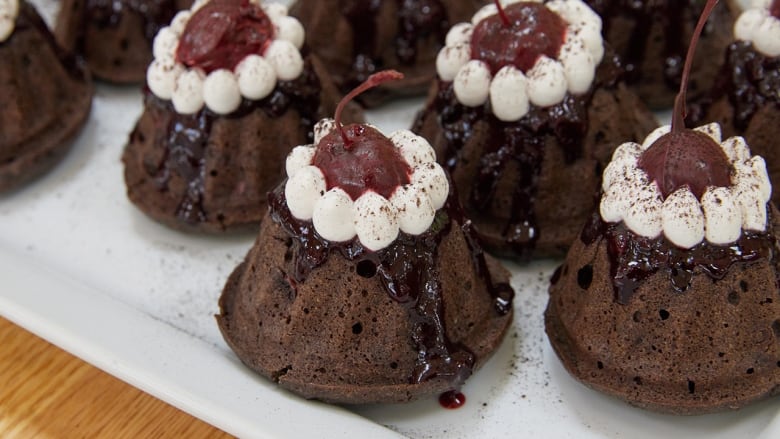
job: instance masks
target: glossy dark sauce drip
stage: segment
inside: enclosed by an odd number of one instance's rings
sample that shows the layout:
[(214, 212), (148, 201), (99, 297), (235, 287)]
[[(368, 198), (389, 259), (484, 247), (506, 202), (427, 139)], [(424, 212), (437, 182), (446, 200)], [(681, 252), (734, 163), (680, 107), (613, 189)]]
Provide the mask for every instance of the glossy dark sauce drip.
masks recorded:
[(18, 16), (14, 25), (14, 30), (11, 34), (8, 39), (0, 44), (10, 44), (16, 33), (22, 32), (28, 29), (33, 30), (41, 36), (71, 77), (81, 81), (86, 81), (88, 76), (82, 61), (72, 54), (66, 52), (57, 44), (51, 31), (32, 5), (23, 1), (19, 5), (19, 11)]
[[(382, 0), (347, 0), (342, 3), (341, 13), (348, 21), (355, 36), (352, 50), (354, 61), (345, 79), (345, 90), (351, 89), (363, 82), (372, 74), (384, 68), (377, 52), (377, 18)], [(443, 45), (449, 25), (444, 7), (440, 0), (395, 0), (398, 4), (398, 32), (395, 42), (396, 55), (402, 64), (411, 65), (417, 60), (417, 42), (434, 34)]]
[(205, 154), (212, 123), (219, 118), (240, 118), (254, 111), (263, 111), (269, 117), (278, 117), (290, 109), (296, 110), (301, 118), (300, 131), (306, 135), (309, 142), (313, 141), (312, 129), (317, 119), (317, 111), (319, 106), (320, 82), (308, 62), (301, 76), (293, 81), (279, 81), (276, 87), (268, 97), (259, 101), (243, 99), (239, 108), (228, 115), (217, 115), (204, 106), (199, 112), (191, 115), (183, 115), (176, 112), (171, 102), (159, 99), (147, 89), (145, 93), (146, 105), (155, 105), (171, 115), (167, 125), (158, 127), (156, 132), (167, 133), (160, 139), (163, 156), (155, 169), (147, 170), (160, 191), (167, 191), (171, 175), (175, 174), (187, 182), (187, 190), (176, 211), (176, 217), (189, 224), (194, 224), (206, 220), (207, 213), (203, 205), (203, 198), (205, 178)]
[[(470, 193), (469, 213), (482, 214), (490, 208), (496, 194), (496, 189), (508, 165), (513, 162), (518, 166), (520, 179), (512, 196), (510, 211), (511, 216), (502, 233), (506, 243), (512, 247), (517, 255), (522, 257), (530, 254), (540, 236), (534, 213), (534, 207), (540, 169), (544, 156), (545, 136), (552, 136), (560, 143), (567, 163), (571, 163), (582, 156), (582, 142), (588, 129), (588, 110), (595, 88), (615, 86), (622, 72), (617, 59), (606, 54), (593, 85), (587, 93), (577, 96), (567, 94), (562, 103), (544, 109), (532, 105), (528, 114), (517, 122), (502, 122), (492, 115), (488, 103), (481, 107), (467, 107), (460, 104), (454, 94), (452, 83), (439, 81), (437, 98), (421, 114), (433, 112), (439, 115), (439, 123), (447, 143), (443, 157), (445, 165), (451, 173), (455, 171), (465, 144), (472, 135), (476, 124), (481, 121), (487, 121), (488, 139), (484, 146), (478, 172)], [(423, 118), (419, 118), (413, 131), (419, 132)]]
[(88, 23), (92, 23), (102, 28), (117, 27), (125, 12), (131, 11), (143, 18), (144, 34), (150, 48), (156, 35), (161, 28), (169, 24), (178, 10), (176, 0), (86, 0), (83, 14), (83, 20), (80, 27), (79, 47), (83, 47), (83, 31)]
[[(664, 40), (663, 77), (668, 87), (672, 89), (679, 88), (687, 46), (687, 42), (683, 38), (684, 30), (687, 26), (683, 12), (685, 8), (694, 8), (691, 17), (699, 17), (705, 2), (693, 0), (643, 1), (627, 0), (585, 0), (602, 18), (603, 23), (602, 35), (609, 35), (612, 17), (625, 17), (633, 22), (633, 30), (630, 36), (628, 48), (621, 54), (627, 73), (627, 81), (631, 83), (639, 81), (642, 75), (640, 67), (646, 56), (646, 52), (651, 26), (655, 20), (651, 17), (658, 17), (664, 25), (663, 32)], [(704, 31), (705, 35), (712, 31), (709, 24)]]
[(756, 51), (751, 42), (739, 41), (731, 44), (727, 50), (726, 60), (717, 85), (714, 89), (717, 93), (712, 100), (716, 100), (724, 94), (727, 95), (734, 109), (734, 126), (742, 131), (746, 130), (752, 118), (759, 109), (767, 105), (775, 105), (780, 107), (780, 96), (778, 92), (780, 88), (780, 57), (767, 57)]
[[(744, 232), (736, 242), (723, 246), (711, 244), (706, 240), (690, 249), (682, 249), (670, 243), (663, 236), (653, 239), (639, 236), (630, 231), (622, 223), (605, 223), (596, 211), (583, 229), (580, 238), (584, 244), (589, 245), (605, 238), (616, 302), (626, 305), (643, 281), (660, 270), (666, 270), (673, 288), (679, 293), (683, 293), (689, 288), (694, 272), (698, 268), (714, 280), (722, 279), (733, 265), (746, 265), (763, 259), (773, 260), (775, 253), (780, 247), (774, 235), (766, 232)], [(768, 223), (771, 224), (771, 215), (768, 215)]]
[[(373, 267), (388, 295), (407, 309), (412, 325), (412, 342), (418, 352), (417, 364), (410, 373), (409, 383), (414, 384), (423, 382), (434, 377), (445, 378), (456, 387), (471, 375), (476, 359), (473, 353), (463, 346), (450, 341), (446, 333), (441, 286), (436, 261), (441, 240), (451, 231), (452, 219), (461, 218), (463, 214), (452, 206), (458, 203), (451, 197), (442, 209), (438, 211), (431, 227), (423, 234), (414, 236), (403, 233), (389, 246), (377, 252), (367, 251), (357, 239), (341, 243), (324, 240), (316, 232), (310, 221), (301, 221), (292, 216), (287, 206), (283, 184), (269, 194), (269, 207), (272, 220), (280, 224), (293, 239), (292, 272), (288, 274), (291, 286), (304, 281), (313, 270), (323, 264), (333, 252), (337, 252), (357, 265), (368, 263)], [(474, 265), (478, 273), (486, 282), (488, 289), (495, 299), (497, 314), (502, 315), (511, 309), (511, 294), (507, 300), (506, 290), (512, 291), (508, 284), (494, 285), (489, 274), (485, 269), (484, 255), (478, 247), (474, 257), (482, 260), (481, 265)], [(464, 234), (469, 235), (469, 225), (463, 225)], [(509, 303), (510, 308), (503, 308), (498, 304)], [(469, 241), (470, 246), (477, 241)]]

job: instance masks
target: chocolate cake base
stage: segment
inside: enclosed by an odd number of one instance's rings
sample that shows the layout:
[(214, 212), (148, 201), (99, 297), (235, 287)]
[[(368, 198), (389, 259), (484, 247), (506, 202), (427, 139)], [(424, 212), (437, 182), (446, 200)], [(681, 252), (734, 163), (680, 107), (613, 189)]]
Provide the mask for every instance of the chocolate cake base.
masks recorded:
[[(604, 38), (621, 58), (628, 72), (626, 81), (651, 110), (670, 109), (679, 90), (684, 61), (692, 34), (704, 5), (704, 1), (690, 0), (625, 2), (621, 0), (586, 0), (602, 18)], [(732, 31), (734, 19), (727, 1), (720, 3), (714, 10), (697, 44), (687, 89), (687, 98), (694, 100), (708, 92), (713, 85), (721, 64), (723, 52), (733, 39)]]
[(84, 125), (90, 112), (93, 89), (90, 77), (80, 63), (57, 47), (51, 34), (41, 18), (32, 6), (22, 1), (14, 32), (0, 47), (0, 100), (4, 108), (0, 112), (0, 191), (10, 190), (43, 173), (55, 165), (71, 146), (72, 140)]
[[(496, 171), (497, 184), (491, 188), (489, 204), (484, 208), (475, 204), (473, 193), (490, 162), (483, 157), (495, 141), (493, 132), (509, 132), (511, 126), (518, 126), (517, 131), (522, 133), (524, 119), (516, 123), (501, 124), (501, 128), (495, 128), (498, 123), (492, 115), (479, 118), (470, 128), (462, 147), (456, 151), (451, 150), (449, 144), (452, 135), (442, 128), (442, 114), (433, 110), (433, 102), (436, 98), (436, 90), (432, 90), (425, 112), (421, 113), (415, 125), (415, 131), (430, 141), (436, 151), (439, 162), (449, 169), (467, 215), (474, 223), (484, 247), (493, 254), (524, 258), (562, 256), (580, 231), (582, 224), (598, 203), (594, 196), (600, 185), (602, 172), (616, 147), (626, 141), (643, 139), (645, 135), (657, 126), (655, 118), (623, 83), (614, 87), (597, 89), (586, 109), (586, 120), (575, 121), (586, 124), (580, 150), (572, 155), (572, 149), (562, 144), (550, 130), (538, 135), (533, 160), (541, 160), (540, 166), (533, 175), (522, 169), (517, 159), (511, 159)], [(514, 224), (517, 213), (522, 210), (522, 214), (535, 219), (531, 227), (535, 228), (534, 236), (515, 236)], [(518, 204), (515, 200), (519, 191), (528, 191), (523, 196), (530, 201)], [(461, 111), (449, 106), (447, 118)], [(509, 140), (501, 139), (502, 145), (509, 144)], [(518, 136), (534, 136), (529, 133)]]
[[(350, 262), (338, 252), (331, 252), (326, 262), (309, 273), (305, 281), (298, 283), (292, 280), (296, 256), (293, 239), (277, 222), (266, 216), (255, 245), (231, 275), (220, 299), (220, 313), (217, 320), (225, 340), (245, 364), (265, 377), (306, 398), (338, 403), (378, 403), (403, 402), (448, 391), (460, 385), (465, 377), (435, 373), (429, 378), (414, 384), (412, 376), (421, 355), (413, 341), (415, 323), (410, 319), (410, 306), (418, 307), (420, 302), (401, 303), (390, 296), (376, 271), (367, 270), (364, 263)], [(484, 279), (475, 272), (468, 244), (459, 224), (454, 223), (440, 242), (434, 270), (438, 271), (442, 292), (443, 322), (448, 340), (475, 357), (474, 369), (479, 368), (499, 345), (511, 322), (512, 311), (499, 315)], [(494, 282), (506, 282), (510, 274), (496, 262), (488, 258), (490, 276)]]
[(96, 78), (117, 83), (139, 83), (145, 80), (147, 68), (153, 59), (152, 48), (154, 37), (161, 28), (168, 25), (178, 11), (190, 7), (194, 0), (124, 0), (111, 2), (92, 0), (62, 0), (60, 9), (55, 26), (55, 35), (59, 44), (68, 50), (82, 55), (87, 62), (89, 68)]
[[(270, 97), (256, 103), (245, 101), (240, 109), (228, 116), (218, 116), (205, 109), (193, 116), (178, 115), (170, 102), (159, 99), (150, 92), (146, 92), (144, 111), (131, 134), (122, 158), (125, 166), (125, 180), (129, 199), (150, 217), (170, 227), (186, 231), (215, 232), (255, 228), (266, 211), (267, 192), (283, 179), (286, 156), (296, 146), (311, 143), (312, 127), (319, 119), (332, 116), (340, 97), (319, 60), (311, 56), (306, 58), (306, 66), (301, 78), (287, 92), (275, 91)], [(354, 103), (344, 113), (345, 122), (362, 122), (362, 112)], [(311, 102), (298, 102), (309, 92)]]
[[(606, 239), (598, 238), (590, 246), (577, 238), (564, 263), (552, 280), (549, 303), (545, 315), (546, 331), (553, 348), (569, 373), (589, 387), (622, 399), (632, 405), (660, 412), (684, 415), (699, 414), (740, 408), (752, 402), (780, 394), (780, 298), (778, 294), (778, 277), (777, 242), (773, 245), (772, 259), (732, 265), (721, 279), (714, 279), (699, 267), (695, 268), (689, 289), (683, 292), (674, 291), (670, 278), (670, 271), (662, 269), (643, 280), (625, 305), (616, 302)], [(774, 236), (780, 233), (777, 210), (773, 208), (771, 217)]]
[(299, 0), (291, 6), (290, 15), (299, 19), (306, 30), (306, 43), (324, 62), (338, 87), (345, 94), (367, 79), (370, 74), (387, 69), (398, 70), (404, 74), (404, 79), (390, 82), (360, 95), (357, 100), (367, 107), (375, 107), (393, 98), (424, 95), (436, 76), (435, 62), (438, 52), (443, 45), (447, 32), (452, 25), (471, 20), (472, 15), (486, 2), (478, 0), (457, 1), (447, 0), (430, 0), (411, 2), (397, 0), (373, 2), (352, 2), (341, 0)]

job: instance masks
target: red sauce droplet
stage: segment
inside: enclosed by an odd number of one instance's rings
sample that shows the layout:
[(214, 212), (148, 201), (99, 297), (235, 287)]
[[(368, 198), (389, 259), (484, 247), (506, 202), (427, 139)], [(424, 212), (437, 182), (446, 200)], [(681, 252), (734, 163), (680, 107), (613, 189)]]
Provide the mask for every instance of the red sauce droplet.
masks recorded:
[(371, 190), (389, 199), (397, 187), (410, 183), (411, 169), (395, 145), (379, 131), (367, 125), (352, 124), (342, 128), (348, 142), (343, 141), (340, 130), (333, 130), (321, 140), (311, 163), (321, 169), (324, 174), (328, 190), (334, 187), (342, 188), (354, 201), (367, 190)]
[(654, 142), (641, 156), (638, 164), (648, 175), (651, 180), (656, 182), (665, 198), (679, 188), (687, 186), (696, 197), (700, 199), (708, 186), (725, 187), (730, 186), (731, 165), (721, 147), (712, 138), (705, 134), (697, 131), (687, 129), (677, 132), (672, 132), (663, 136)]
[[(473, 32), (471, 42), (472, 58), (486, 62), (494, 75), (504, 66), (513, 65), (525, 73), (532, 68), (540, 56), (545, 55), (553, 59), (557, 58), (565, 39), (567, 24), (560, 16), (540, 3), (520, 2), (506, 7), (503, 12), (484, 19), (478, 23)], [(510, 26), (506, 26), (505, 19), (509, 21)]]
[(770, 6), (769, 13), (774, 17), (780, 19), (780, 0), (774, 0)]
[(456, 409), (461, 407), (465, 404), (466, 400), (465, 395), (460, 392), (456, 390), (452, 390), (439, 395), (439, 402), (441, 406), (447, 409)]
[(207, 73), (220, 69), (232, 69), (248, 55), (253, 54), (262, 55), (273, 40), (274, 30), (272, 22), (259, 6), (246, 0), (212, 0), (192, 15), (181, 37), (176, 54), (177, 61), (189, 67), (200, 67)]

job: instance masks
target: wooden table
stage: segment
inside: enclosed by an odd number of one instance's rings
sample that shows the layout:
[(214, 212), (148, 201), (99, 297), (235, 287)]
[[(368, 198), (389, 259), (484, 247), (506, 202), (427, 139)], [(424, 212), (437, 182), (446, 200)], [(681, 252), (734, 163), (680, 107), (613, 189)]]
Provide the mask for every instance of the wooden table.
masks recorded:
[(99, 437), (159, 437), (214, 438), (230, 437), (225, 433), (109, 375), (39, 338), (7, 320), (0, 318), (0, 438), (29, 437), (55, 438), (76, 437), (94, 438)]

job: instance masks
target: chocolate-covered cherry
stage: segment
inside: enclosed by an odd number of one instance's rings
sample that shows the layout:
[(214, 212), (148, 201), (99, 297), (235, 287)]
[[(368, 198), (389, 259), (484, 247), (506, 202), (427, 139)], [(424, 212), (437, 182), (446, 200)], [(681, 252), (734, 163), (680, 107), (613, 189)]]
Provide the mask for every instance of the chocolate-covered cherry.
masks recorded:
[(259, 5), (246, 0), (211, 0), (192, 15), (182, 35), (176, 54), (177, 61), (189, 67), (199, 67), (207, 73), (220, 69), (232, 69), (249, 54), (263, 54), (272, 41), (274, 34), (274, 27), (270, 19)]

